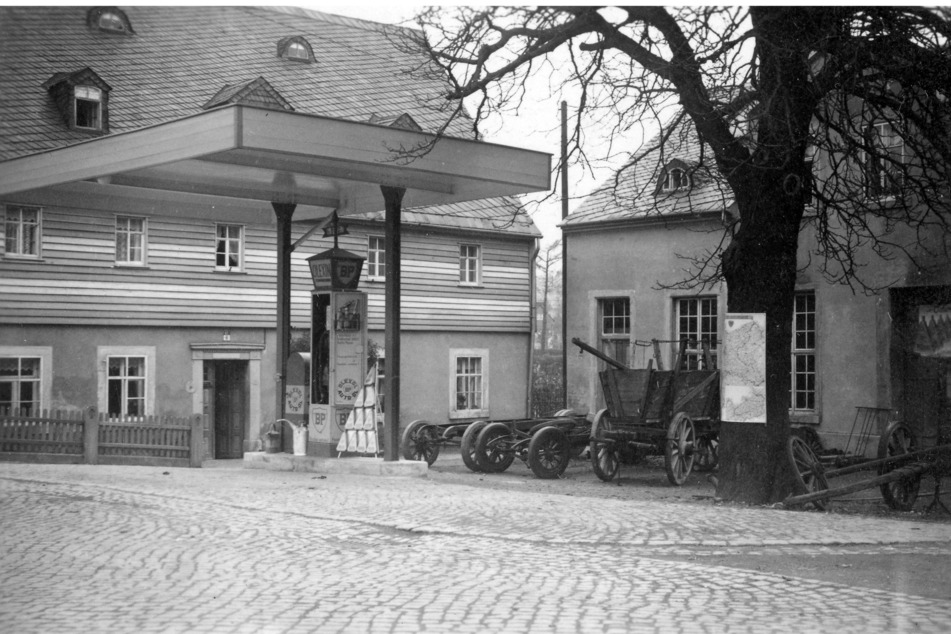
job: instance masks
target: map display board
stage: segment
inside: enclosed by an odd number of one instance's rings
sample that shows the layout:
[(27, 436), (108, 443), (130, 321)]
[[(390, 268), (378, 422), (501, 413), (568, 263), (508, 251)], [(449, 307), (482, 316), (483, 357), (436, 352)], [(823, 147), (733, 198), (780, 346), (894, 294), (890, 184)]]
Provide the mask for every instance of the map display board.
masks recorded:
[(725, 315), (725, 327), (724, 346), (721, 355), (721, 420), (730, 422), (751, 423), (766, 423), (766, 313), (729, 314)]

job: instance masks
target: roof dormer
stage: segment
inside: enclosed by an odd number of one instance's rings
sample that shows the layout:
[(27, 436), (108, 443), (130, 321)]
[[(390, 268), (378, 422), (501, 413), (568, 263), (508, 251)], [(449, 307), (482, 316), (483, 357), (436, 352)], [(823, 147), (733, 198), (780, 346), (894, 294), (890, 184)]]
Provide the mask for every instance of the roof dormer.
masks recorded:
[(314, 62), (314, 56), (312, 47), (304, 37), (300, 36), (283, 37), (277, 44), (277, 52), (278, 56), (291, 61), (306, 63), (310, 63)]
[(424, 131), (413, 118), (410, 114), (406, 113), (388, 117), (380, 116), (374, 113), (370, 117), (368, 122), (372, 124), (413, 131), (418, 132)]
[(691, 168), (687, 163), (679, 159), (671, 159), (660, 172), (655, 190), (655, 196), (672, 194), (689, 191), (692, 185)]
[(207, 102), (201, 107), (205, 110), (219, 106), (233, 104), (249, 105), (267, 108), (284, 110), (293, 112), (294, 109), (287, 100), (262, 77), (236, 84), (225, 85)]
[(73, 73), (57, 73), (43, 84), (53, 99), (65, 122), (73, 130), (101, 134), (109, 133), (109, 121), (108, 104), (111, 87), (91, 69), (87, 67)]
[(87, 26), (103, 32), (117, 34), (130, 35), (135, 33), (127, 16), (123, 11), (115, 7), (93, 7), (87, 13)]

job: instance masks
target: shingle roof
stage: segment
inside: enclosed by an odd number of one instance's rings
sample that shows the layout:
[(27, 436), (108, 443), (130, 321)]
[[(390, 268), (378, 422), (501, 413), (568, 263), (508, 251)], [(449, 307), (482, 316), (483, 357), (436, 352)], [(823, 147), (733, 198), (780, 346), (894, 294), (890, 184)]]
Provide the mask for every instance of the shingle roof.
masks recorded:
[[(421, 61), (398, 50), (393, 33), (405, 29), (303, 9), (268, 7), (131, 6), (123, 8), (136, 34), (111, 34), (86, 25), (87, 8), (67, 6), (1, 7), (0, 15), (0, 161), (90, 139), (87, 133), (68, 129), (43, 83), (59, 73), (71, 74), (88, 67), (112, 88), (109, 97), (109, 132), (119, 133), (195, 114), (227, 85), (239, 90), (260, 77), (297, 112), (364, 122), (374, 118), (392, 121), (406, 113), (425, 131), (436, 131), (448, 117), (443, 82), (408, 73)], [(277, 55), (277, 44), (283, 37), (304, 36), (313, 48), (315, 63), (303, 64)], [(452, 206), (453, 212), (435, 214), (445, 219), (476, 212), (465, 222), (483, 223), (484, 217), (469, 207)], [(455, 121), (448, 133), (471, 138), (471, 121)]]
[[(502, 232), (518, 235), (537, 237), (542, 235), (517, 199), (510, 197), (498, 197), (436, 206), (420, 207), (403, 210), (401, 217), (402, 224), (434, 225), (476, 231)], [(377, 221), (384, 219), (384, 212), (375, 212), (351, 217)]]
[[(586, 197), (561, 225), (565, 227), (658, 217), (683, 216), (730, 209), (733, 204), (733, 194), (725, 180), (711, 167), (712, 155), (708, 147), (702, 154), (700, 142), (692, 125), (684, 123), (665, 139), (659, 152), (657, 148), (663, 136), (658, 134), (633, 155), (627, 163)], [(664, 172), (664, 167), (674, 160), (678, 160), (686, 164), (692, 183), (688, 190), (676, 192), (658, 192), (658, 183)]]

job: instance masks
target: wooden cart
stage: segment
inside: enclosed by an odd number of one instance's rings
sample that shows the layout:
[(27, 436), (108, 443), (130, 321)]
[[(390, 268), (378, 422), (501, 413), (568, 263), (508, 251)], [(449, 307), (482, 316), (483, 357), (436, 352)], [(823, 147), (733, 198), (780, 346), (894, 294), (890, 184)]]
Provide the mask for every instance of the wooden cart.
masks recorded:
[(571, 410), (561, 410), (552, 417), (545, 419), (529, 419), (502, 421), (489, 421), (479, 433), (472, 453), (480, 471), (494, 473), (505, 471), (517, 457), (527, 464), (537, 478), (552, 479), (563, 475), (572, 456), (578, 456), (588, 444), (591, 431), (591, 421), (584, 415), (580, 415)]
[(675, 485), (682, 485), (693, 469), (710, 470), (716, 466), (719, 428), (719, 371), (714, 369), (684, 370), (687, 340), (681, 341), (677, 360), (672, 370), (630, 369), (576, 338), (572, 342), (612, 366), (599, 374), (607, 407), (597, 413), (592, 424), (590, 454), (595, 474), (603, 481), (609, 481), (618, 475), (622, 463), (632, 463), (641, 455), (664, 455), (668, 480)]
[(424, 460), (431, 466), (438, 457), (441, 447), (458, 445), (464, 463), (471, 471), (491, 473), (505, 471), (518, 456), (529, 465), (535, 475), (541, 478), (554, 478), (562, 474), (572, 453), (580, 440), (582, 448), (587, 445), (591, 424), (585, 417), (570, 410), (562, 410), (549, 417), (528, 419), (478, 420), (469, 422), (436, 424), (423, 420), (412, 421), (404, 430), (401, 439), (401, 451), (405, 460)]

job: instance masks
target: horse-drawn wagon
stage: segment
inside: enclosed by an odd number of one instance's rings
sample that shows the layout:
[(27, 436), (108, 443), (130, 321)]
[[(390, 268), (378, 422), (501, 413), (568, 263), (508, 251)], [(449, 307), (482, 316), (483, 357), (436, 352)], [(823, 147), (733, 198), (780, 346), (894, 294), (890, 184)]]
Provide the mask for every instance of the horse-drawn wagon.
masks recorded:
[[(667, 478), (673, 485), (682, 485), (694, 468), (709, 470), (716, 466), (719, 426), (719, 373), (716, 369), (685, 369), (687, 340), (681, 341), (676, 361), (672, 370), (653, 369), (652, 364), (645, 369), (631, 369), (576, 338), (571, 341), (583, 350), (592, 354), (611, 366), (599, 373), (603, 392), (607, 407), (597, 412), (592, 423), (590, 442), (590, 456), (595, 474), (603, 481), (609, 481), (618, 475), (621, 464), (631, 464), (641, 455), (664, 455)], [(704, 347), (707, 368), (712, 367), (709, 351)]]

